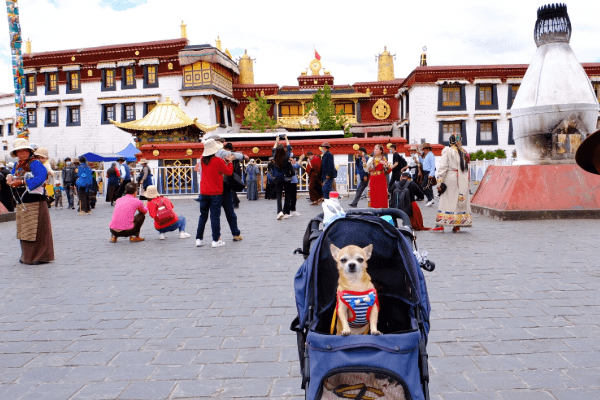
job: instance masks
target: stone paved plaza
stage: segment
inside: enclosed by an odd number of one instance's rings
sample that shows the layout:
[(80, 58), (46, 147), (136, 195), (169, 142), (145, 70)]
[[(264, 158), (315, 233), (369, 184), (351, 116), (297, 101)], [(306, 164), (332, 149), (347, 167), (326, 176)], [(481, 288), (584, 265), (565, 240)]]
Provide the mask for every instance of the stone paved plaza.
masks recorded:
[[(304, 399), (300, 384), (296, 339), (288, 327), (296, 312), (293, 296), (293, 277), (303, 258), (292, 253), (300, 244), (309, 218), (320, 210), (299, 198), (300, 217), (276, 222), (274, 201), (242, 202), (238, 215), (244, 241), (235, 244), (222, 216), (223, 238), (228, 244), (220, 249), (195, 248), (193, 238), (182, 240), (173, 232), (162, 242), (148, 219), (142, 230), (146, 242), (110, 244), (108, 226), (113, 209), (102, 201), (91, 216), (79, 217), (74, 210), (51, 210), (57, 261), (45, 266), (28, 266), (17, 263), (20, 251), (14, 222), (0, 223), (0, 399), (146, 399), (207, 398)], [(420, 232), (418, 243), (438, 265), (435, 272), (426, 275), (433, 309), (429, 348), (432, 400), (505, 399), (600, 399), (600, 274), (598, 222), (594, 220), (500, 222), (475, 215), (474, 228), (459, 234)], [(189, 199), (175, 200), (176, 211), (188, 219), (188, 232), (195, 235), (199, 204)], [(428, 227), (433, 225), (435, 210), (421, 204)]]

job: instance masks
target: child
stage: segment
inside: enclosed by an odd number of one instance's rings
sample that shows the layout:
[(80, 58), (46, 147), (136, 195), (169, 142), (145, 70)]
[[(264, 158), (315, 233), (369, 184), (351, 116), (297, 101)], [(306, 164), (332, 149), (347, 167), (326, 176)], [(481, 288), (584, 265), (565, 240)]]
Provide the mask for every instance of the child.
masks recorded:
[(164, 233), (179, 230), (181, 240), (182, 239), (189, 238), (191, 235), (185, 232), (186, 220), (184, 216), (177, 216), (173, 210), (173, 204), (166, 198), (159, 195), (156, 186), (150, 185), (146, 187), (145, 196), (149, 201), (147, 207), (150, 215), (155, 221), (155, 228), (159, 233), (159, 239), (163, 240), (166, 238)]
[(60, 203), (60, 209), (64, 208), (63, 207), (62, 202), (62, 193), (65, 189), (62, 187), (60, 182), (57, 182), (55, 188), (54, 186), (55, 206), (57, 209)]

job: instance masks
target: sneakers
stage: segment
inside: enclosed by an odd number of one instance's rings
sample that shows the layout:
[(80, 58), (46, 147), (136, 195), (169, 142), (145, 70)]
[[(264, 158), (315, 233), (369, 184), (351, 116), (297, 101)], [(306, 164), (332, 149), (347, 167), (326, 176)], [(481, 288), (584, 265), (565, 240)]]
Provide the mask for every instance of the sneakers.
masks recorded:
[(166, 238), (165, 233), (160, 233), (159, 238), (159, 240), (165, 240)]
[(213, 248), (225, 246), (226, 243), (221, 240), (217, 241), (212, 241), (212, 246)]
[(277, 220), (282, 220), (280, 219), (284, 218), (284, 216), (283, 212), (280, 212), (277, 216)]
[(243, 240), (242, 236), (240, 235), (236, 236), (234, 236), (233, 239), (234, 242), (241, 241)]
[(348, 207), (355, 208), (358, 206), (354, 204), (348, 204)]
[(195, 243), (196, 247), (198, 247), (203, 246), (204, 244), (203, 240), (199, 239), (196, 239), (196, 245)]
[(181, 233), (180, 231), (180, 239), (185, 239), (190, 237), (191, 236), (190, 234), (185, 232), (186, 231), (182, 231)]
[(424, 205), (428, 207), (434, 205), (435, 201), (434, 199), (433, 199), (429, 201)]
[(295, 217), (302, 215), (296, 211), (292, 211), (291, 214), (291, 216), (297, 216)]
[(131, 236), (130, 238), (130, 242), (141, 242), (145, 240), (145, 238)]
[(290, 217), (290, 215), (289, 214), (285, 214), (284, 216), (283, 214), (283, 219), (289, 219)]
[(112, 243), (116, 243), (117, 241), (117, 237), (113, 236), (110, 238), (110, 242)]

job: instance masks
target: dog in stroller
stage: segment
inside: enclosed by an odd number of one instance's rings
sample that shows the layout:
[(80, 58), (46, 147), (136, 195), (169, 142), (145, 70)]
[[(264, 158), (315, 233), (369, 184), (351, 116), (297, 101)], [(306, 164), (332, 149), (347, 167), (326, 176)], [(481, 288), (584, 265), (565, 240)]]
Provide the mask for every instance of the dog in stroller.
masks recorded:
[[(430, 306), (424, 276), (414, 252), (415, 240), (408, 215), (398, 209), (353, 209), (344, 217), (334, 221), (322, 230), (322, 213), (310, 222), (305, 235), (304, 250), (305, 260), (296, 275), (294, 282), (298, 315), (292, 323), (291, 329), (297, 333), (298, 346), (303, 388), (307, 399), (334, 399), (345, 398), (389, 400), (429, 400), (427, 346)], [(340, 249), (351, 245), (364, 248), (373, 244), (368, 264), (369, 275), (378, 295), (379, 311), (377, 328), (382, 335), (332, 335), (331, 324), (336, 308), (339, 275), (338, 264), (330, 252), (334, 248)], [(382, 219), (384, 215), (392, 216), (392, 223)]]

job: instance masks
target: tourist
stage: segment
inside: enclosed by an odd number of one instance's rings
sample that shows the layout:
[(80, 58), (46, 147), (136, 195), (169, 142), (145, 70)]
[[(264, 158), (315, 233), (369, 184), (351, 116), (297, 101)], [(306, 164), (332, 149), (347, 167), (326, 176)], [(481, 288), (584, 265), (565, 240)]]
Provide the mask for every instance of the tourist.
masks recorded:
[(273, 174), (274, 162), (273, 158), (271, 156), (267, 165), (267, 173), (265, 179), (266, 179), (265, 192), (265, 199), (269, 200), (273, 200), (277, 198), (276, 186)]
[(389, 193), (393, 192), (394, 183), (400, 180), (401, 174), (403, 170), (407, 165), (407, 163), (403, 156), (398, 153), (396, 144), (391, 144), (389, 150), (392, 155), (392, 159), (391, 172), (388, 188)]
[(41, 162), (35, 159), (33, 149), (25, 138), (16, 138), (13, 143), (14, 148), (10, 155), (18, 158), (18, 162), (7, 177), (7, 182), (15, 192), (15, 199), (17, 203), (17, 238), (20, 239), (22, 252), (20, 262), (27, 264), (40, 264), (54, 261), (54, 254), (51, 222), (45, 195), (44, 194), (44, 185), (48, 174), (46, 169)]
[(421, 189), (416, 183), (412, 181), (412, 176), (410, 172), (406, 171), (401, 174), (401, 179), (400, 183), (395, 186), (399, 188), (404, 188), (406, 184), (410, 194), (411, 208), (412, 212), (410, 215), (411, 226), (414, 231), (429, 230), (431, 229), (424, 227), (424, 223), (422, 214), (420, 209), (415, 200), (422, 200), (425, 195)]
[(57, 182), (55, 188), (54, 186), (55, 202), (55, 208), (58, 208), (60, 204), (60, 209), (63, 209), (63, 204), (62, 200), (63, 196), (62, 192), (64, 191), (64, 188), (62, 187), (60, 182)]
[(435, 165), (435, 157), (432, 151), (431, 144), (427, 143), (423, 143), (421, 147), (424, 154), (424, 160), (422, 166), (423, 179), (421, 185), (424, 192), (426, 196), (428, 201), (424, 206), (430, 206), (434, 204), (434, 199), (432, 186), (435, 179), (436, 166)]
[(76, 185), (78, 169), (80, 165), (80, 161), (77, 157), (73, 162), (74, 182), (71, 188), (72, 190), (72, 196), (74, 200), (74, 201), (77, 205), (77, 207), (73, 209), (79, 212), (81, 207), (80, 208), (80, 203), (78, 195), (77, 185)]
[(113, 212), (113, 216), (109, 226), (112, 235), (110, 241), (112, 243), (116, 243), (118, 237), (129, 237), (131, 242), (140, 242), (146, 240), (140, 236), (141, 228), (145, 220), (145, 215), (148, 211), (143, 202), (135, 197), (138, 189), (137, 183), (129, 182), (125, 188), (124, 196), (116, 200), (115, 208)]
[(313, 201), (309, 204), (311, 205), (317, 206), (323, 199), (322, 185), (321, 174), (321, 159), (318, 155), (314, 155), (310, 150), (307, 154), (307, 160), (306, 173), (308, 177), (309, 200)]
[(76, 184), (79, 201), (80, 208), (79, 215), (87, 215), (91, 214), (89, 191), (93, 191), (93, 179), (92, 172), (91, 168), (87, 165), (87, 160), (84, 156), (80, 156), (79, 159), (80, 164), (77, 168), (77, 179)]
[[(285, 147), (279, 143), (280, 137), (277, 137), (272, 150), (272, 155), (274, 162), (272, 171), (275, 184), (277, 199), (277, 220), (286, 219), (290, 217), (290, 207), (289, 186), (286, 180), (288, 176), (291, 178), (289, 160), (292, 148), (286, 135), (284, 136), (287, 146)], [(282, 207), (282, 201), (284, 190), (286, 195), (284, 203)]]
[(437, 179), (437, 185), (440, 196), (438, 211), (436, 218), (436, 223), (437, 227), (432, 230), (437, 231), (443, 231), (445, 226), (452, 226), (455, 233), (460, 231), (460, 227), (472, 227), (472, 221), (469, 191), (469, 180), (468, 176), (469, 170), (469, 155), (462, 147), (460, 133), (453, 133), (449, 139), (449, 146), (443, 149), (439, 165)]
[(152, 185), (152, 174), (150, 169), (148, 165), (148, 161), (144, 158), (143, 158), (138, 162), (143, 166), (137, 179), (138, 186), (141, 186), (143, 190), (141, 194), (145, 196), (145, 192), (148, 186)]
[(47, 195), (48, 208), (52, 208), (51, 207), (54, 201), (54, 176), (55, 174), (50, 164), (48, 157), (48, 150), (45, 148), (39, 148), (35, 150), (34, 155), (44, 166), (46, 168), (48, 175), (45, 184), (46, 195)]
[(173, 205), (170, 200), (160, 195), (155, 185), (149, 185), (145, 191), (145, 196), (149, 201), (147, 205), (149, 214), (154, 220), (155, 229), (159, 232), (159, 239), (163, 240), (166, 238), (165, 233), (174, 231), (178, 229), (181, 239), (189, 238), (190, 234), (185, 232), (186, 224), (186, 220), (184, 216), (178, 216), (173, 210)]
[(117, 198), (122, 197), (125, 190), (126, 185), (131, 181), (131, 173), (130, 168), (125, 161), (125, 157), (120, 157), (117, 161), (119, 164), (119, 170), (121, 179), (119, 188), (117, 192)]
[(354, 156), (355, 160), (355, 174), (358, 178), (358, 183), (356, 191), (355, 197), (352, 202), (347, 205), (350, 207), (357, 207), (358, 203), (362, 196), (365, 189), (367, 188), (369, 179), (369, 174), (364, 169), (369, 159), (366, 148), (361, 146), (358, 151)]
[(66, 196), (67, 196), (68, 208), (75, 209), (74, 205), (74, 201), (73, 190), (75, 184), (76, 178), (75, 168), (72, 164), (70, 156), (65, 159), (65, 166), (63, 167), (62, 174), (63, 185), (64, 185)]
[(386, 176), (391, 170), (384, 152), (384, 146), (378, 143), (374, 148), (374, 154), (372, 158), (367, 161), (366, 170), (370, 175), (369, 181), (370, 193), (370, 206), (373, 208), (388, 208), (388, 198), (387, 181)]
[(329, 149), (331, 148), (328, 142), (324, 142), (320, 147), (320, 151), (322, 152), (321, 169), (321, 177), (323, 184), (322, 190), (324, 199), (329, 199), (329, 194), (333, 189), (333, 182), (337, 174), (334, 163), (334, 159), (332, 154)]
[(14, 211), (14, 201), (11, 189), (7, 182), (7, 177), (11, 172), (12, 167), (9, 163), (7, 166), (2, 166), (0, 169), (0, 200), (3, 205), (9, 213)]
[(87, 193), (90, 206), (90, 209), (95, 209), (95, 207), (97, 200), (97, 194), (99, 190), (99, 185), (98, 183), (96, 171), (92, 169), (92, 184)]
[(119, 185), (120, 172), (116, 162), (112, 162), (111, 167), (107, 171), (107, 187), (106, 202), (110, 202), (111, 206), (114, 206), (117, 196), (116, 196)]
[[(224, 189), (225, 191), (228, 187), (232, 197), (233, 205), (235, 209), (239, 208), (240, 201), (238, 197), (237, 192), (231, 188), (230, 180), (233, 179), (233, 175), (230, 177), (226, 177)], [(232, 162), (234, 169), (234, 173), (240, 177), (243, 175), (240, 161), (236, 157)], [(225, 143), (223, 150), (229, 151), (229, 152), (233, 153), (234, 149), (232, 143)], [(243, 158), (243, 153), (242, 156)]]
[(233, 165), (231, 162), (235, 156), (228, 155), (225, 161), (215, 155), (224, 146), (210, 137), (204, 143), (204, 151), (201, 159), (203, 175), (200, 188), (200, 214), (196, 237), (196, 247), (204, 245), (203, 237), (206, 223), (210, 214), (212, 233), (212, 248), (224, 246), (225, 242), (220, 239), (220, 217), (223, 198), (223, 176), (228, 176), (233, 174)]
[[(237, 216), (235, 212), (234, 193), (237, 200), (237, 193), (233, 191), (229, 180), (234, 178), (231, 173), (230, 176), (223, 175), (223, 189), (222, 206), (233, 237), (233, 241), (240, 241), (243, 239), (237, 224)], [(243, 160), (247, 160), (250, 158), (242, 153), (235, 152), (224, 148), (223, 144), (225, 140), (217, 135), (213, 135), (212, 139), (220, 143), (222, 147), (214, 155), (226, 161), (230, 157), (235, 171), (236, 161), (238, 165)], [(230, 144), (229, 148), (233, 149), (232, 145)], [(241, 172), (241, 167), (239, 171)]]
[(250, 201), (258, 200), (258, 189), (257, 180), (260, 175), (260, 170), (256, 164), (255, 160), (251, 159), (248, 164), (246, 168), (246, 173), (247, 195), (247, 199)]
[(418, 146), (414, 145), (409, 147), (410, 156), (407, 165), (403, 168), (402, 172), (407, 171), (411, 173), (411, 177), (413, 182), (415, 182), (418, 186), (422, 181), (422, 175), (421, 168), (423, 160), (419, 155), (417, 151), (417, 147)]
[[(290, 216), (300, 216), (301, 214), (297, 212), (296, 208), (297, 198), (297, 189), (299, 181), (298, 176), (299, 171), (300, 167), (302, 161), (305, 156), (301, 155), (298, 162), (292, 157), (289, 160), (293, 170), (294, 175), (292, 176), (290, 181), (288, 184), (289, 188), (290, 208)], [(286, 192), (286, 197), (288, 196), (288, 192)]]

